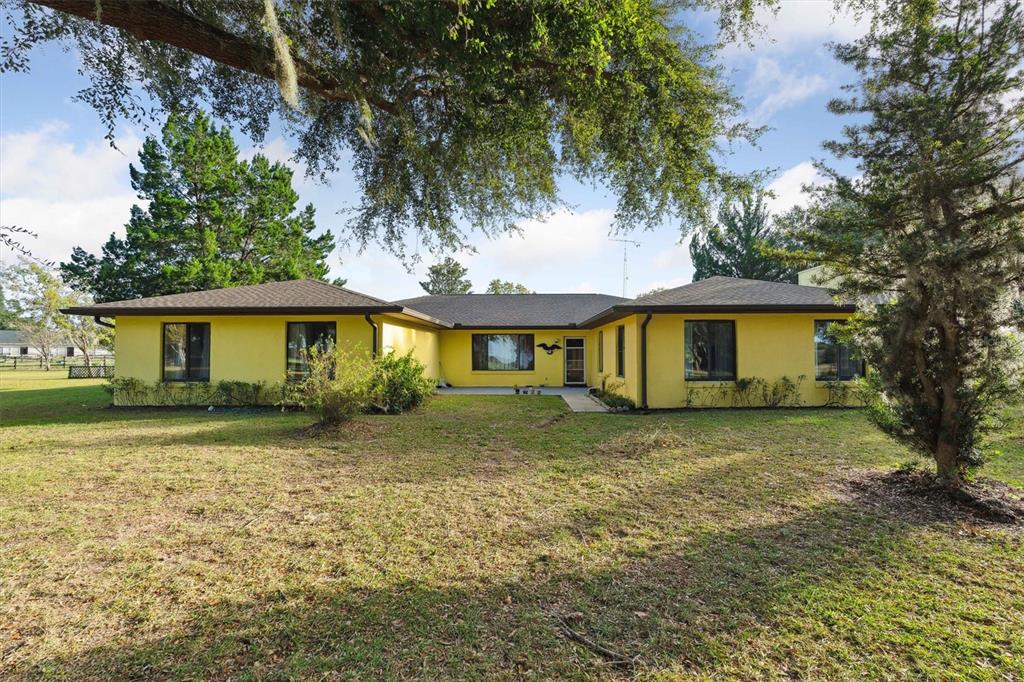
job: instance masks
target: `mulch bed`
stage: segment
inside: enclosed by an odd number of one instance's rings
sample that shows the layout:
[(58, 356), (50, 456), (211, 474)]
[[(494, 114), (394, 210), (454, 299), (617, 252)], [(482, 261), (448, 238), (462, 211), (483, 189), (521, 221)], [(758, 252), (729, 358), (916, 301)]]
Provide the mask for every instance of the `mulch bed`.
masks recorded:
[(933, 473), (920, 470), (901, 469), (889, 472), (867, 471), (856, 472), (849, 481), (851, 492), (858, 501), (870, 507), (897, 512), (920, 521), (947, 521), (1018, 526), (1024, 530), (1024, 490), (993, 479), (979, 477), (957, 489), (951, 489), (941, 484)]

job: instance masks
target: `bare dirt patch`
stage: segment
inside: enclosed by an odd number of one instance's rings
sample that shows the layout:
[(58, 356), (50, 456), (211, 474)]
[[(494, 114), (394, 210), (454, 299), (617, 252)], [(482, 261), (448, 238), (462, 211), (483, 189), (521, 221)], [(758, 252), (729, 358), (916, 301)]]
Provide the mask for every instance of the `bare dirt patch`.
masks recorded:
[(650, 427), (646, 427), (619, 435), (603, 443), (600, 447), (602, 454), (623, 458), (639, 458), (656, 451), (665, 450), (676, 450), (690, 447), (692, 443), (673, 430), (662, 424)]
[(856, 500), (867, 506), (900, 512), (920, 521), (954, 521), (1017, 526), (1024, 530), (1024, 490), (990, 478), (980, 477), (955, 490), (941, 484), (933, 473), (919, 470), (901, 469), (889, 472), (867, 471), (855, 472), (848, 482)]
[(338, 425), (326, 425), (320, 422), (316, 422), (302, 427), (295, 431), (296, 435), (303, 438), (334, 437), (359, 438), (366, 438), (379, 435), (387, 430), (387, 426), (379, 421), (366, 421), (358, 419), (353, 419)]
[(561, 412), (544, 420), (535, 426), (538, 429), (546, 429), (565, 421), (569, 413), (567, 412)]

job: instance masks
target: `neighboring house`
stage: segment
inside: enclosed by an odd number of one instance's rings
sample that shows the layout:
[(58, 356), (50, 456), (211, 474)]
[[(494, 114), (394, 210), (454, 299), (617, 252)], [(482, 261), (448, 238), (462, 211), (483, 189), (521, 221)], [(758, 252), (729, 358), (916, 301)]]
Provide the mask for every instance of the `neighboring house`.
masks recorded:
[(831, 270), (825, 265), (820, 265), (798, 272), (798, 284), (807, 286), (832, 287), (838, 283), (838, 279), (833, 275)]
[(289, 281), (115, 302), (68, 309), (66, 313), (116, 318), (117, 374), (150, 382), (212, 382), (227, 380), (273, 384), (303, 376), (306, 350), (325, 337), (347, 347), (415, 353), (431, 377), (454, 386), (611, 386), (643, 407), (669, 408), (693, 404), (688, 394), (696, 387), (731, 386), (738, 377), (758, 377), (770, 381), (804, 378), (799, 391), (804, 404), (819, 405), (829, 401), (829, 381), (853, 379), (862, 368), (850, 351), (828, 337), (828, 323), (849, 317), (854, 307), (835, 303), (825, 288), (719, 277), (715, 277), (632, 300), (597, 294), (531, 294), (426, 296), (390, 302), (314, 280)]
[[(7, 358), (21, 357), (38, 359), (40, 355), (39, 351), (29, 342), (27, 333), (20, 330), (0, 330), (0, 357)], [(61, 340), (59, 344), (51, 348), (51, 358), (55, 359), (63, 357), (77, 357), (82, 355), (81, 351), (69, 340)], [(97, 357), (109, 356), (111, 352), (105, 349), (100, 348), (91, 350), (90, 355)]]

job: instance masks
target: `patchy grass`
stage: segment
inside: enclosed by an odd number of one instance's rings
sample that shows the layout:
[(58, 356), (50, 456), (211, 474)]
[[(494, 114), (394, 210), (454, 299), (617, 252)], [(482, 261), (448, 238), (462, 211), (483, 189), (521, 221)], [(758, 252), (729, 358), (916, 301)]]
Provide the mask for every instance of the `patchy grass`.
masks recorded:
[[(309, 415), (272, 412), (109, 410), (99, 383), (8, 372), (0, 383), (0, 677), (241, 679), (346, 677), (491, 678), (937, 678), (1014, 679), (1024, 677), (1024, 543), (1018, 529), (954, 518), (926, 520), (864, 500), (850, 481), (868, 470), (888, 470), (908, 458), (851, 410), (719, 411), (655, 415), (569, 414), (555, 396), (444, 396), (409, 416), (362, 418), (335, 435), (299, 436)], [(1016, 485), (1024, 484), (1024, 423), (1016, 413), (999, 436), (1003, 455), (988, 473)]]

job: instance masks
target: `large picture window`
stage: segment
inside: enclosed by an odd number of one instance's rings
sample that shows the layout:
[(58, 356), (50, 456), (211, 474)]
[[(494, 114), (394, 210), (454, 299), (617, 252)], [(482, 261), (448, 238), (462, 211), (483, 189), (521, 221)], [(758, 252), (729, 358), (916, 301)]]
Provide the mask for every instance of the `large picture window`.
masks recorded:
[(842, 322), (837, 320), (816, 320), (815, 325), (815, 371), (816, 379), (821, 381), (844, 380), (851, 380), (864, 374), (864, 363), (857, 351), (846, 344), (838, 341), (829, 329), (832, 324)]
[(477, 371), (532, 371), (534, 367), (534, 334), (472, 334), (472, 370)]
[(625, 325), (619, 325), (616, 329), (616, 376), (625, 378)]
[(735, 322), (730, 320), (716, 321), (695, 321), (685, 321), (685, 380), (690, 381), (731, 381), (736, 379), (736, 363)]
[(314, 348), (324, 350), (336, 343), (336, 322), (288, 322), (287, 327), (287, 364), (286, 368), (287, 378), (292, 381), (302, 380), (308, 373), (309, 369), (308, 363), (310, 351)]
[(209, 381), (210, 375), (210, 323), (164, 323), (163, 328), (163, 380), (168, 382)]

